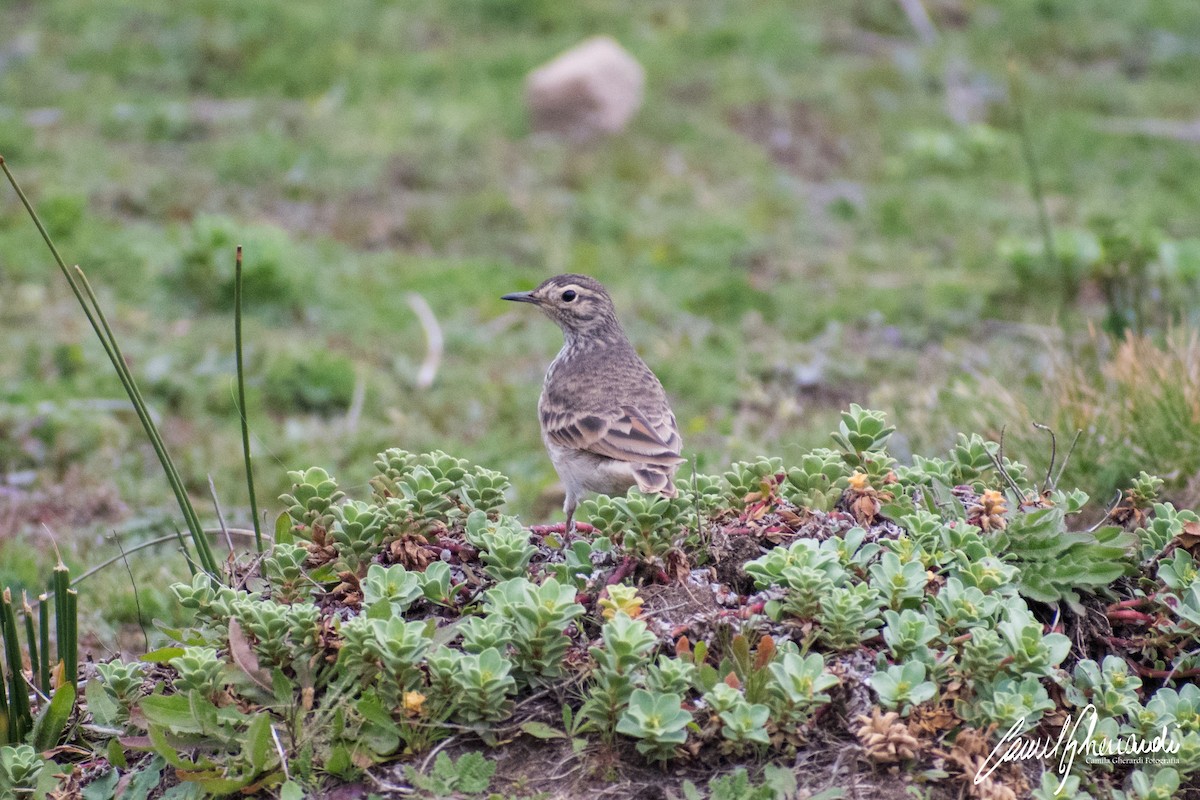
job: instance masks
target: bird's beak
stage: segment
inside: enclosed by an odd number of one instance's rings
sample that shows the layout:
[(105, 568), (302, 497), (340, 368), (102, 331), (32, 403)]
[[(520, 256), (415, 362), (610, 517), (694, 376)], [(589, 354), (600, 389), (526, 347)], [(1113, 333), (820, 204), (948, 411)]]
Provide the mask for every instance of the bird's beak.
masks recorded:
[(537, 304), (537, 300), (532, 291), (528, 291), (526, 292), (519, 292), (507, 294), (502, 296), (501, 299), (511, 301)]

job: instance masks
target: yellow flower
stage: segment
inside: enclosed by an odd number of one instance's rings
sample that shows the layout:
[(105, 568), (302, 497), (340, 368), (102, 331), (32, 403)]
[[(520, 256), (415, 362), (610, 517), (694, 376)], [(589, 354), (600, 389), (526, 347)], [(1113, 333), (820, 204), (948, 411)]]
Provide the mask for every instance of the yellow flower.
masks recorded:
[(600, 599), (599, 603), (602, 608), (602, 615), (607, 620), (611, 620), (619, 612), (624, 612), (631, 618), (635, 619), (640, 615), (643, 603), (642, 599), (637, 596), (636, 587), (618, 584), (607, 587), (607, 596)]
[(426, 699), (425, 695), (419, 692), (413, 691), (409, 691), (404, 693), (402, 701), (402, 707), (405, 715), (409, 717), (420, 717), (423, 713), (423, 705)]

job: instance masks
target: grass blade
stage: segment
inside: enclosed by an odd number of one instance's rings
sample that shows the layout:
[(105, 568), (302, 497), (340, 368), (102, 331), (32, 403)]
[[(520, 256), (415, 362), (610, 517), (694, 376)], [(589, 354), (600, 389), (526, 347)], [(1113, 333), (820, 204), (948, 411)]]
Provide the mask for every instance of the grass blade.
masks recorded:
[(0, 662), (0, 744), (16, 744), (17, 742), (10, 735), (11, 729), (9, 708), (6, 684), (4, 680), (2, 662)]
[[(75, 271), (83, 281), (84, 290), (67, 267), (48, 232), (2, 156), (0, 156), (0, 167), (30, 216), (85, 313), (126, 391), (159, 459), (200, 555), (200, 566), (215, 578), (218, 573), (215, 560), (202, 533), (198, 518), (175, 467), (165, 447), (137, 386), (122, 357), (119, 347), (82, 271), (76, 266)], [(188, 559), (189, 569), (193, 569), (191, 559)]]
[(49, 596), (43, 592), (38, 599), (38, 616), (40, 649), (39, 680), (43, 693), (50, 693), (50, 668), (49, 621)]
[[(22, 599), (22, 611), (30, 661), (30, 668), (33, 681), (37, 683), (40, 675), (39, 668), (40, 662), (40, 654), (33, 619), (33, 611), (26, 596), (23, 592)], [(49, 687), (40, 683), (38, 687), (45, 695), (49, 693)]]
[(40, 752), (51, 749), (58, 744), (73, 712), (77, 689), (73, 684), (67, 683), (57, 689), (52, 698), (45, 706), (34, 723), (32, 739), (35, 749)]
[(1064, 281), (1063, 285), (1073, 287), (1075, 276), (1065, 274), (1058, 261), (1038, 163), (1027, 124), (1022, 90), (1016, 61), (1010, 59), (1008, 66), (1008, 81), (1018, 136), (1021, 142), (1022, 155), (1027, 167), (1031, 194), (1035, 202), (1040, 233), (1043, 243), (1045, 259), (1048, 267)]
[(16, 741), (21, 741), (32, 728), (32, 719), (28, 689), (23, 673), (22, 654), (10, 588), (5, 588), (0, 603), (0, 633), (4, 641), (7, 665), (9, 673), (9, 704), (11, 735)]
[(246, 477), (257, 551), (263, 553), (263, 541), (254, 485), (245, 394), (242, 324), (242, 248), (239, 244), (236, 249), (235, 280), (235, 341), (239, 415), (241, 424), (242, 440)]
[[(100, 322), (103, 332), (102, 340), (110, 351), (110, 357), (117, 372), (143, 422), (144, 429), (160, 459), (161, 464), (174, 491), (197, 550), (201, 566), (211, 576), (215, 577), (218, 573), (217, 564), (206, 537), (202, 536), (202, 529), (197, 515), (188, 497), (181, 478), (165, 447), (160, 434), (150, 415), (139, 388), (128, 368), (122, 352), (100, 307), (96, 296), (85, 273), (76, 265), (74, 270), (85, 292), (87, 299)], [(186, 543), (180, 534), (180, 539), (186, 551)]]
[(74, 688), (78, 678), (78, 627), (77, 623), (78, 601), (78, 592), (72, 588), (67, 591), (65, 604), (67, 617), (65, 627), (68, 634), (68, 641), (63, 653), (65, 657), (65, 672), (70, 685)]
[(63, 665), (63, 683), (76, 684), (78, 675), (77, 591), (70, 588), (70, 571), (60, 560), (54, 570), (53, 580), (58, 659)]

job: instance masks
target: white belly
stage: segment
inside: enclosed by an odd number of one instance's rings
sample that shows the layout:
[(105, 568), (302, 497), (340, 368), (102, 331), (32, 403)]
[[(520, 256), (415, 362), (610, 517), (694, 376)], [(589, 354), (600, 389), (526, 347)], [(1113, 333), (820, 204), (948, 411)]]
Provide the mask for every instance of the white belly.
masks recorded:
[(631, 464), (614, 460), (583, 451), (566, 448), (547, 442), (546, 446), (553, 464), (564, 486), (568, 500), (577, 499), (587, 492), (595, 492), (611, 495), (623, 494), (636, 483)]

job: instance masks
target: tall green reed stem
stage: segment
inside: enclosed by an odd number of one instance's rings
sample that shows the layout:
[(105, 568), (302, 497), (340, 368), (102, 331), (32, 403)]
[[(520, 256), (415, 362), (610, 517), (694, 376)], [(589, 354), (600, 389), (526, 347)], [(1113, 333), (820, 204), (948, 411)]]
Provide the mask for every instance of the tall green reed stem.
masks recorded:
[(22, 742), (32, 728), (33, 722), (29, 697), (29, 690), (23, 673), (22, 656), (15, 613), (10, 589), (5, 588), (0, 603), (0, 636), (3, 640), (5, 650), (8, 682), (8, 736), (10, 742)]
[(239, 244), (236, 249), (235, 280), (235, 341), (238, 394), (238, 402), (246, 477), (257, 551), (263, 553), (263, 540), (254, 484), (251, 456), (245, 390), (242, 327), (242, 283), (243, 273), (242, 248)]
[(1058, 261), (1053, 239), (1052, 230), (1038, 163), (1027, 123), (1024, 104), (1024, 97), (1017, 64), (1015, 60), (1010, 59), (1008, 63), (1008, 82), (1018, 136), (1021, 142), (1022, 154), (1028, 173), (1030, 190), (1036, 207), (1039, 228), (1047, 266), (1065, 280), (1064, 285), (1070, 285), (1073, 276), (1061, 274), (1062, 268)]
[[(34, 223), (80, 304), (114, 368), (157, 455), (179, 506), (198, 554), (200, 567), (216, 580), (219, 568), (182, 481), (143, 399), (139, 389), (125, 362), (117, 342), (83, 271), (77, 265), (73, 271), (68, 269), (48, 232), (1, 155), (0, 166)], [(190, 570), (194, 570), (192, 558), (187, 553), (187, 545), (181, 534), (180, 538)]]

